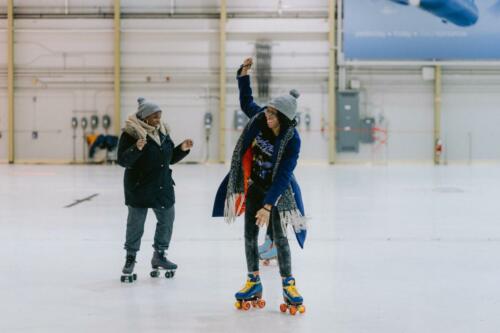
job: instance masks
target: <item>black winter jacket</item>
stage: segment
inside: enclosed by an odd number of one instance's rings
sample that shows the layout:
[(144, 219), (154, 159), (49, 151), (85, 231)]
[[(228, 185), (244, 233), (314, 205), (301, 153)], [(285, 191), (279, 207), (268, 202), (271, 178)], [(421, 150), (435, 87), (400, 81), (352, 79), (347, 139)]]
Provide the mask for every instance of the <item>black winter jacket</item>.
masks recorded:
[(152, 208), (161, 209), (171, 207), (175, 202), (174, 186), (175, 184), (172, 178), (172, 171), (169, 166), (178, 162), (188, 155), (189, 151), (182, 151), (180, 145), (174, 148), (174, 144), (169, 135), (160, 134), (161, 146), (148, 136), (147, 142), (141, 152), (136, 146), (137, 139), (132, 136), (127, 132), (123, 132), (119, 140), (118, 157), (118, 164), (126, 168), (124, 176), (125, 205), (138, 208)]

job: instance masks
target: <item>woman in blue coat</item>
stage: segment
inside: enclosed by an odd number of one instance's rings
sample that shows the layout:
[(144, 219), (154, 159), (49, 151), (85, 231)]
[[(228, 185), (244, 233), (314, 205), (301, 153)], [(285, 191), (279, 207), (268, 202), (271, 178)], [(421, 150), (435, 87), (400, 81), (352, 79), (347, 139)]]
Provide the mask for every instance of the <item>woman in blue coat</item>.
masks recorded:
[(236, 293), (236, 307), (245, 309), (250, 306), (249, 301), (256, 301), (259, 306), (263, 307), (265, 303), (262, 299), (262, 285), (259, 275), (258, 229), (269, 224), (273, 231), (275, 245), (278, 253), (279, 269), (283, 284), (283, 294), (286, 304), (282, 304), (283, 311), (290, 307), (290, 312), (304, 311), (303, 298), (297, 291), (292, 273), (290, 249), (286, 233), (287, 226), (291, 223), (301, 248), (305, 240), (306, 227), (300, 190), (293, 174), (300, 153), (300, 138), (296, 128), (296, 118), (298, 92), (293, 90), (287, 95), (278, 97), (272, 100), (264, 107), (258, 106), (253, 100), (248, 71), (252, 65), (252, 58), (247, 58), (239, 69), (237, 78), (239, 87), (241, 108), (250, 119), (238, 141), (232, 157), (230, 172), (219, 187), (214, 204), (213, 216), (224, 216), (227, 222), (233, 222), (237, 216), (245, 212), (245, 247), (248, 275), (245, 287)]

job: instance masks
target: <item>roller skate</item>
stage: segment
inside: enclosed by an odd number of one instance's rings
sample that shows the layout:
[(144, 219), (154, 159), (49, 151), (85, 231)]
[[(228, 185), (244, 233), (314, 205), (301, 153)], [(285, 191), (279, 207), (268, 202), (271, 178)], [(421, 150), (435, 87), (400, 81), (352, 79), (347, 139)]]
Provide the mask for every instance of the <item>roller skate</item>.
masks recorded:
[(263, 289), (259, 275), (249, 274), (245, 286), (239, 291), (235, 295), (236, 300), (235, 307), (245, 311), (249, 310), (252, 305), (255, 309), (257, 307), (261, 309), (265, 307), (266, 302), (262, 299), (262, 295)]
[(135, 255), (129, 254), (126, 257), (126, 261), (124, 266), (122, 270), (122, 275), (120, 279), (122, 283), (126, 282), (131, 283), (137, 280), (137, 275), (133, 272), (136, 261), (135, 262), (136, 257)]
[(269, 236), (267, 235), (266, 235), (264, 243), (259, 246), (258, 249), (259, 255), (260, 255), (270, 250), (273, 243)]
[(283, 294), (284, 302), (280, 306), (280, 311), (284, 313), (288, 310), (290, 315), (294, 316), (298, 310), (301, 314), (305, 312), (305, 307), (303, 304), (303, 298), (298, 292), (295, 285), (295, 280), (293, 277), (289, 277), (283, 280)]
[(150, 277), (156, 278), (160, 276), (160, 270), (165, 270), (165, 277), (170, 278), (174, 277), (176, 270), (178, 266), (174, 263), (168, 260), (165, 256), (165, 251), (154, 251), (153, 257), (151, 261), (152, 269), (153, 269), (150, 273)]
[(272, 244), (269, 250), (265, 252), (260, 254), (260, 258), (263, 262), (264, 265), (267, 266), (271, 263), (272, 260), (277, 258), (277, 248)]

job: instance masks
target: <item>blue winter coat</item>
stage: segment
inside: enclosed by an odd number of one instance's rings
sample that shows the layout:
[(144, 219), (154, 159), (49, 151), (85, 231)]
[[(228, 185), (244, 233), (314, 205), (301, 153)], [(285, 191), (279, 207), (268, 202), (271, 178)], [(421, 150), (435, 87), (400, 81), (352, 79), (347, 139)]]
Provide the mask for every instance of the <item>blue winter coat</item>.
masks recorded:
[[(279, 165), (277, 173), (274, 178), (271, 186), (267, 192), (264, 200), (264, 204), (276, 205), (279, 198), (291, 184), (297, 206), (303, 216), (305, 213), (300, 188), (294, 176), (293, 171), (296, 167), (300, 150), (301, 141), (297, 131), (295, 128), (294, 135), (290, 140), (287, 145)], [(249, 129), (246, 136), (243, 140), (243, 146), (240, 153), (244, 154), (260, 131), (263, 126), (267, 126), (264, 111), (267, 107), (261, 107), (254, 102), (250, 82), (250, 76), (238, 76), (239, 96), (241, 109), (250, 119), (258, 114), (257, 119)], [(229, 177), (229, 173), (221, 183), (217, 192), (214, 204), (212, 217), (220, 217), (224, 216), (224, 206), (227, 190), (227, 186)], [(272, 162), (276, 164), (278, 149), (286, 131), (281, 131), (275, 142), (274, 148), (274, 153), (272, 157)], [(299, 245), (303, 248), (307, 232), (306, 230), (301, 230), (295, 233)]]

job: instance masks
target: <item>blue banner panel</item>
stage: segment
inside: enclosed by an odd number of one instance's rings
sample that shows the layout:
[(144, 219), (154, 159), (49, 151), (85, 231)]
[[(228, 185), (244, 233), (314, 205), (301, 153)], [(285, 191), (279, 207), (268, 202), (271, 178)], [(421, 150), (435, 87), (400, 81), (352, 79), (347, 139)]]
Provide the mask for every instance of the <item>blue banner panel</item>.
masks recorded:
[(368, 61), (389, 60), (412, 61), (461, 61), (500, 60), (500, 0), (343, 0), (343, 48), (345, 60), (363, 60)]

